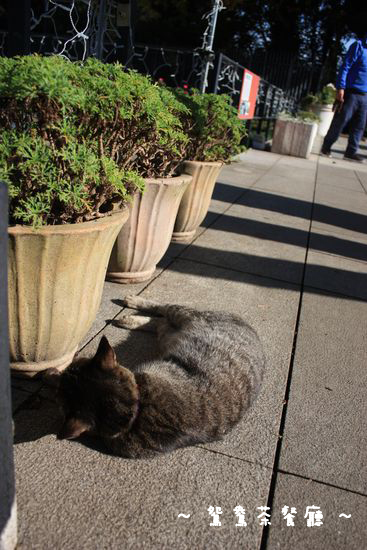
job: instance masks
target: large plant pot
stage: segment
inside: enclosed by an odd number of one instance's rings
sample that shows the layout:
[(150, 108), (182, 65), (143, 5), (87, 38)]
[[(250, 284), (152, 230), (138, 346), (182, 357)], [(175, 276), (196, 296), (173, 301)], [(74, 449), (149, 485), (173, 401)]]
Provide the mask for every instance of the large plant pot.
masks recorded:
[(309, 158), (317, 132), (318, 124), (298, 121), (277, 119), (274, 131), (271, 151), (275, 153), (305, 158)]
[(318, 104), (314, 106), (313, 111), (320, 119), (318, 127), (318, 136), (325, 137), (328, 131), (332, 121), (334, 115), (333, 108), (333, 104), (328, 104), (324, 105), (322, 104)]
[(182, 196), (192, 179), (191, 175), (183, 174), (177, 177), (145, 180), (146, 186), (144, 193), (137, 193), (129, 206), (130, 216), (128, 223), (124, 225), (117, 238), (111, 254), (107, 275), (107, 280), (123, 284), (140, 282), (150, 279), (156, 270), (156, 265), (163, 256), (169, 245), (177, 212)]
[(90, 222), (42, 227), (36, 230), (23, 226), (13, 226), (8, 229), (9, 239), (9, 260), (8, 264), (9, 280), (8, 302), (9, 306), (10, 357), (12, 369), (30, 375), (47, 368), (54, 367), (61, 370), (71, 362), (79, 344), (93, 323), (100, 303), (107, 266), (112, 247), (118, 233), (129, 216), (128, 209), (124, 211)]
[(185, 161), (183, 164), (183, 172), (192, 175), (192, 181), (186, 190), (181, 200), (173, 231), (172, 240), (176, 242), (185, 242), (190, 240), (194, 235), (207, 214), (217, 177), (222, 167), (223, 163), (219, 162), (209, 162)]

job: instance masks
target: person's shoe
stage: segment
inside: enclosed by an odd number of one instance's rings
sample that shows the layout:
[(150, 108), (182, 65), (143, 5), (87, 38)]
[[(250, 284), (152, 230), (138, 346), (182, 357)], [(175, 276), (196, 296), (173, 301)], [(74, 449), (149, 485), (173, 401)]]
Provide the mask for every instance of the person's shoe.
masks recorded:
[(361, 163), (365, 162), (365, 158), (360, 155), (359, 155), (356, 153), (345, 153), (344, 155), (344, 159)]
[(325, 156), (329, 158), (331, 158), (331, 153), (330, 149), (328, 149), (324, 147), (322, 147), (320, 154), (323, 156)]

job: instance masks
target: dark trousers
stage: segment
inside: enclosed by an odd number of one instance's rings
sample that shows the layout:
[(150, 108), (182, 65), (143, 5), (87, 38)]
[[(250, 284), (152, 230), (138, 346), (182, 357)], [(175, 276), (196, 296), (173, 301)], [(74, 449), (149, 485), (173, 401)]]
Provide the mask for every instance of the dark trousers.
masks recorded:
[(339, 137), (345, 126), (350, 122), (350, 127), (348, 143), (346, 154), (353, 154), (357, 152), (361, 138), (362, 138), (367, 122), (367, 94), (363, 95), (346, 91), (345, 94), (345, 100), (341, 112), (335, 114), (328, 132), (324, 139), (323, 145), (323, 149), (329, 150), (333, 144)]

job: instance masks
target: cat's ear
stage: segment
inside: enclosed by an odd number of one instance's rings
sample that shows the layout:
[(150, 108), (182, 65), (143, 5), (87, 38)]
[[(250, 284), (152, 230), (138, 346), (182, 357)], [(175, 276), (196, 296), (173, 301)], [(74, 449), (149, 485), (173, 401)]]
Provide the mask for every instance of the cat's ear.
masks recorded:
[(117, 362), (115, 353), (113, 349), (110, 345), (106, 337), (104, 335), (100, 341), (95, 357), (102, 369), (106, 370), (115, 368), (117, 366)]
[(60, 430), (57, 435), (57, 439), (74, 439), (78, 437), (83, 433), (88, 431), (90, 429), (90, 425), (86, 422), (80, 419), (76, 418), (68, 418), (65, 422)]

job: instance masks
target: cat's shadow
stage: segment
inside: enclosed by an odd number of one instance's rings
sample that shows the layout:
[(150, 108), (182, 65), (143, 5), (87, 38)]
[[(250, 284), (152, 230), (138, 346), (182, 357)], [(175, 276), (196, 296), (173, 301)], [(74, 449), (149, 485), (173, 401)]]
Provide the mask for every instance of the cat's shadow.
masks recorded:
[[(56, 435), (61, 425), (63, 418), (55, 393), (55, 389), (44, 384), (40, 391), (30, 396), (17, 411), (13, 418), (14, 424), (14, 445), (34, 441), (49, 435)], [(124, 331), (121, 332), (121, 340), (117, 344), (113, 345), (119, 364), (128, 368), (133, 371), (138, 365), (151, 360), (158, 356), (158, 347), (156, 337), (153, 333), (138, 331)], [(98, 441), (88, 437), (78, 438), (77, 441), (93, 449), (104, 452)], [(82, 352), (79, 356), (83, 356)]]

